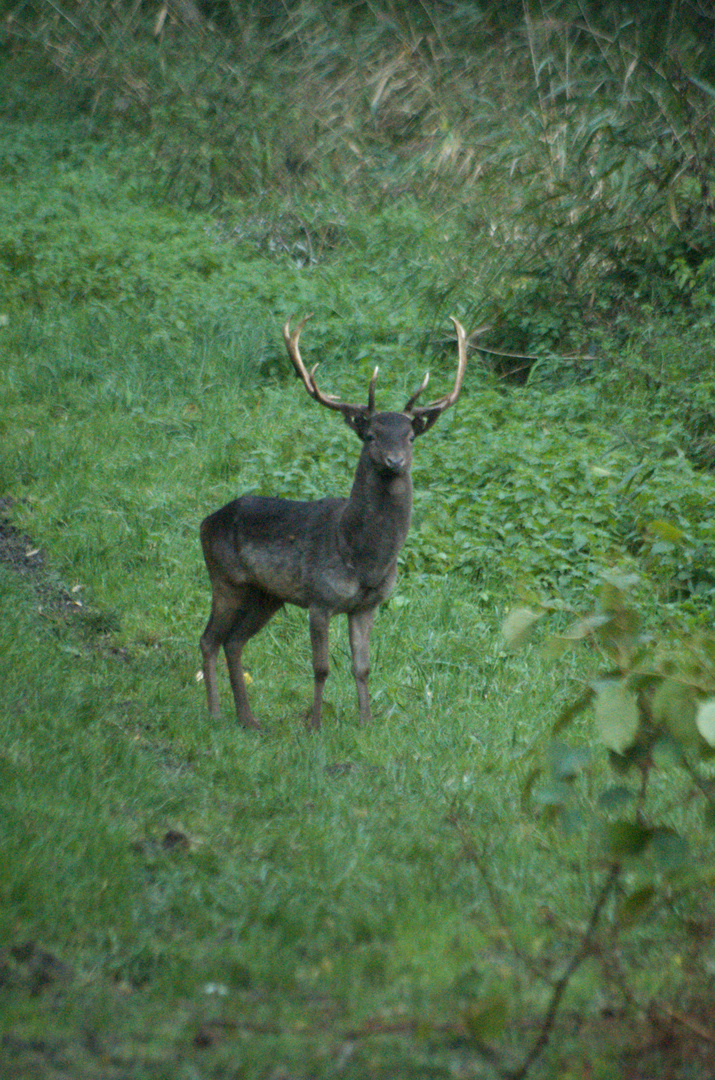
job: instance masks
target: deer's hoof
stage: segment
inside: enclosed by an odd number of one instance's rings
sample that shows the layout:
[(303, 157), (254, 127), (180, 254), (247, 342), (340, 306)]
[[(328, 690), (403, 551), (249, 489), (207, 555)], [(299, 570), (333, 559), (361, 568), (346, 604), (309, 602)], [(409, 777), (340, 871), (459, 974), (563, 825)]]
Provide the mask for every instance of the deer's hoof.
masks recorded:
[(248, 730), (261, 731), (261, 725), (255, 718), (251, 717), (246, 719), (239, 721), (240, 725), (245, 729)]

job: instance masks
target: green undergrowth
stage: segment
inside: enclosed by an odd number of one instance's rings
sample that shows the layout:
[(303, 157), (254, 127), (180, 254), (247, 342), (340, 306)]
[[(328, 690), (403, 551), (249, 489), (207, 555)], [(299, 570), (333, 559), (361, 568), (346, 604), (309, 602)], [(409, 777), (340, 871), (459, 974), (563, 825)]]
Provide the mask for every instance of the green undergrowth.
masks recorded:
[[(232, 202), (216, 216), (175, 206), (134, 186), (144, 167), (145, 144), (117, 148), (79, 122), (49, 129), (5, 120), (0, 126), (0, 170), (6, 181), (0, 192), (0, 204), (6, 223), (0, 249), (0, 279), (5, 319), (28, 308), (51, 309), (60, 301), (85, 306), (100, 326), (108, 310), (120, 308), (129, 316), (146, 321), (146, 331), (157, 344), (220, 348), (223, 341), (233, 354), (236, 337), (253, 327), (259, 352), (268, 312), (279, 318), (296, 310), (347, 321), (362, 347), (368, 334), (373, 347), (408, 325), (425, 337), (441, 331), (449, 313), (444, 276), (457, 223), (428, 210), (416, 199), (370, 206), (370, 223), (365, 218), (366, 203), (332, 189), (317, 197), (298, 192), (271, 199), (258, 195)], [(320, 322), (314, 331), (319, 345), (326, 343)], [(382, 283), (388, 275), (392, 286), (386, 291)]]
[[(310, 499), (329, 493), (347, 493), (359, 443), (337, 418), (319, 411), (292, 378), (284, 378), (279, 323), (262, 323), (263, 342), (256, 347), (257, 328), (237, 319), (235, 332), (217, 347), (204, 348), (202, 341), (170, 345), (144, 334), (142, 326), (117, 315), (85, 313), (72, 325), (65, 316), (34, 318), (2, 330), (8, 362), (1, 375), (4, 403), (1, 467), (2, 487), (15, 501), (15, 519), (30, 532), (53, 536), (53, 556), (72, 583), (97, 591), (106, 607), (126, 606), (119, 597), (127, 573), (153, 600), (121, 615), (131, 633), (156, 634), (175, 611), (179, 626), (196, 619), (205, 587), (195, 554), (197, 525), (204, 513), (242, 491)], [(660, 601), (705, 614), (713, 594), (713, 504), (710, 478), (694, 469), (667, 417), (645, 429), (645, 410), (623, 376), (554, 392), (531, 388), (503, 394), (477, 369), (471, 368), (460, 404), (416, 447), (414, 528), (400, 560), (404, 575), (448, 574), (487, 601), (523, 582), (568, 594), (588, 588), (601, 572), (616, 565), (638, 572)], [(422, 373), (414, 354), (407, 356), (399, 338), (387, 349), (361, 349), (351, 371), (339, 342), (334, 342), (321, 381), (350, 400), (363, 397), (373, 359), (381, 360), (380, 399), (385, 406), (398, 409)], [(445, 336), (433, 365), (433, 383), (450, 384), (456, 349)], [(307, 325), (303, 345), (308, 360), (321, 355)]]
[[(388, 1067), (392, 1075), (412, 1075), (421, 1062), (443, 1076), (460, 1067), (483, 1074), (483, 1034), (501, 1033), (503, 1052), (519, 1058), (522, 1027), (505, 1023), (504, 1008), (527, 1015), (530, 1040), (548, 1001), (549, 983), (531, 968), (556, 972), (598, 887), (599, 830), (545, 822), (524, 807), (524, 782), (550, 733), (555, 711), (580, 692), (590, 673), (572, 663), (559, 673), (537, 657), (511, 656), (498, 633), (501, 620), (522, 587), (577, 599), (614, 563), (637, 573), (650, 620), (665, 608), (698, 626), (709, 602), (709, 483), (655, 427), (636, 440), (638, 406), (620, 384), (506, 394), (472, 367), (460, 402), (416, 447), (414, 524), (401, 558), (399, 588), (377, 618), (373, 639), (373, 728), (357, 729), (346, 627), (335, 619), (323, 732), (313, 739), (302, 727), (311, 684), (307, 620), (298, 608), (279, 614), (245, 652), (252, 703), (265, 728), (259, 737), (236, 729), (224, 672), (218, 681), (225, 719), (208, 721), (198, 670), (198, 637), (208, 615), (209, 591), (196, 536), (200, 518), (240, 490), (307, 498), (348, 490), (359, 444), (336, 415), (324, 414), (281, 369), (278, 325), (263, 325), (272, 377), (257, 370), (250, 329), (223, 355), (195, 364), (195, 345), (155, 345), (131, 319), (79, 310), (74, 320), (61, 312), (6, 325), (0, 472), (13, 528), (26, 536), (24, 575), (2, 570), (8, 615), (3, 625), (3, 967), (12, 1062), (35, 1059), (91, 1077), (98, 1054), (141, 1077), (240, 1066), (246, 1075), (263, 1076), (266, 1059), (307, 1074), (330, 1075), (342, 1057), (347, 1076)], [(666, 997), (681, 985), (682, 923), (638, 928), (629, 955), (629, 994)], [(586, 965), (569, 987), (569, 1005), (594, 1026), (612, 998), (597, 965)], [(381, 355), (384, 396), (398, 404), (421, 371), (396, 342)], [(348, 368), (337, 343), (322, 384), (350, 398), (364, 392), (372, 356)], [(455, 346), (446, 340), (435, 359), (434, 384), (450, 384)], [(31, 566), (37, 546), (64, 604), (55, 604)], [(607, 762), (596, 754), (579, 788), (587, 801)], [(463, 844), (464, 829), (489, 863), (488, 881)], [(660, 958), (657, 978), (635, 960), (644, 945)], [(707, 949), (691, 974), (688, 992), (707, 977)], [(701, 818), (685, 816), (687, 829), (709, 850)], [(700, 926), (699, 893), (686, 905)], [(306, 360), (313, 355), (310, 323), (304, 332)], [(590, 742), (583, 720), (575, 740)], [(630, 437), (621, 428), (628, 400)], [(536, 805), (550, 805), (547, 786)]]
[[(6, 23), (0, 131), (0, 915), (0, 1074), (51, 1080), (195, 1080), (394, 1077), (693, 1080), (712, 1075), (713, 693), (712, 605), (715, 598), (710, 70), (700, 31), (708, 14), (675, 4), (660, 38), (642, 12), (609, 5), (445, 5), (209, 4), (159, 7), (72, 1), (62, 5), (20, 5)], [(450, 315), (469, 333), (468, 371), (460, 399), (415, 446), (413, 517), (394, 594), (378, 613), (372, 639), (372, 727), (359, 729), (346, 626), (334, 619), (322, 731), (305, 731), (312, 681), (306, 612), (282, 610), (245, 650), (248, 690), (261, 734), (236, 728), (226, 672), (218, 672), (223, 717), (208, 719), (197, 648), (211, 602), (197, 537), (201, 518), (242, 492), (302, 499), (348, 494), (360, 444), (336, 414), (318, 407), (295, 378), (280, 335), (285, 319), (311, 313), (300, 347), (324, 392), (363, 402), (376, 363), (378, 409), (400, 409), (430, 369), (429, 401), (452, 388), (457, 357)]]
[[(290, 1069), (328, 1077), (352, 1045), (343, 1069), (348, 1076), (388, 1068), (392, 1075), (411, 1076), (420, 1063), (446, 1077), (457, 1067), (484, 1074), (476, 1013), (496, 992), (528, 1015), (544, 1009), (548, 990), (529, 965), (556, 964), (578, 929), (584, 900), (598, 888), (592, 862), (599, 836), (571, 838), (519, 812), (524, 758), (545, 732), (563, 690), (553, 673), (503, 652), (488, 608), (462, 591), (449, 602), (433, 581), (408, 581), (400, 592), (404, 606), (381, 613), (376, 629), (375, 726), (357, 729), (345, 644), (335, 640), (324, 731), (310, 737), (295, 714), (309, 698), (305, 622), (296, 616), (279, 622), (255, 645), (251, 692), (266, 726), (261, 737), (241, 732), (230, 718), (210, 723), (183, 644), (168, 636), (152, 645), (118, 648), (106, 632), (90, 633), (79, 612), (54, 621), (38, 610), (33, 586), (4, 570), (2, 772), (3, 776), (2, 973), (7, 1062), (36, 1062), (89, 1077), (102, 1060), (137, 1077), (240, 1068), (245, 1076), (263, 1076), (267, 1059)], [(645, 928), (632, 947), (649, 947), (650, 965), (631, 974), (630, 993), (667, 993), (681, 981), (680, 920), (666, 918), (670, 943)], [(605, 1005), (597, 965), (587, 967), (570, 988), (570, 1005), (590, 1026)], [(489, 860), (489, 890), (451, 824), (455, 812)], [(27, 640), (43, 676), (28, 679)], [(522, 1023), (506, 1043), (517, 1056)], [(688, 906), (695, 921), (702, 917), (696, 898)], [(495, 912), (490, 889), (504, 898)]]

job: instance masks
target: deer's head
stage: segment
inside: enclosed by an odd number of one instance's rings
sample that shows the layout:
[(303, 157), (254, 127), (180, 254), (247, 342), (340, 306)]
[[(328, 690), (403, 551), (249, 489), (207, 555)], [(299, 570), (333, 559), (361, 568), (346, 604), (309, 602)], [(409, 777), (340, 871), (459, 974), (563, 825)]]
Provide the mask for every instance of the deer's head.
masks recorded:
[(426, 373), (420, 386), (409, 399), (401, 412), (375, 412), (375, 386), (379, 368), (375, 367), (369, 386), (367, 405), (348, 404), (324, 393), (319, 388), (315, 379), (316, 363), (309, 372), (304, 364), (299, 351), (299, 336), (309, 316), (306, 316), (292, 332), (290, 328), (290, 318), (284, 325), (283, 334), (289, 356), (297, 373), (311, 397), (323, 405), (341, 413), (345, 421), (363, 442), (364, 450), (378, 471), (398, 475), (409, 471), (412, 459), (412, 443), (415, 437), (424, 433), (434, 424), (444, 410), (456, 402), (460, 392), (466, 367), (466, 338), (464, 329), (456, 319), (452, 318), (457, 337), (458, 349), (458, 367), (454, 385), (451, 392), (425, 406), (417, 406), (416, 402), (429, 383), (429, 372)]

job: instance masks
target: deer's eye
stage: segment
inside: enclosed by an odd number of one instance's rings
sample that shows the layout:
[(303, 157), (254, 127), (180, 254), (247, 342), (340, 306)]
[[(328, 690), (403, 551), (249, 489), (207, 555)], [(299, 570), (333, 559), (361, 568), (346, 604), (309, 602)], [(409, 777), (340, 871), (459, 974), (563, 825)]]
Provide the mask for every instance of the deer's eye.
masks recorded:
[(363, 437), (363, 441), (366, 443), (374, 442), (375, 437), (373, 433), (369, 432), (366, 432)]

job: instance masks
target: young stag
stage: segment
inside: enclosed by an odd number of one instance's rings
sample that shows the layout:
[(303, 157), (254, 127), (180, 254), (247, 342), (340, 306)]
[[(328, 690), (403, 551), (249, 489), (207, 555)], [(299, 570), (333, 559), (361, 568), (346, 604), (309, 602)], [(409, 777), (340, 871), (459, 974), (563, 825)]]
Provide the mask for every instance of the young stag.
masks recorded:
[(454, 318), (458, 346), (458, 366), (453, 391), (425, 406), (416, 406), (416, 400), (428, 385), (429, 373), (401, 412), (374, 412), (376, 367), (369, 385), (367, 406), (343, 403), (319, 390), (315, 377), (316, 365), (308, 372), (299, 352), (299, 338), (305, 319), (292, 331), (288, 320), (282, 330), (290, 359), (309, 394), (320, 404), (339, 412), (363, 443), (350, 496), (303, 502), (278, 498), (243, 496), (204, 519), (199, 532), (212, 589), (212, 612), (200, 642), (209, 711), (215, 716), (219, 711), (216, 677), (217, 654), (223, 645), (239, 723), (246, 727), (258, 728), (247, 698), (241, 659), (244, 646), (286, 602), (308, 608), (314, 677), (314, 694), (310, 725), (320, 728), (323, 691), (328, 672), (328, 625), (333, 614), (347, 613), (360, 724), (371, 720), (368, 690), (369, 638), (377, 606), (391, 594), (397, 575), (397, 556), (408, 533), (412, 503), (412, 439), (428, 430), (460, 394), (466, 363), (465, 332)]

